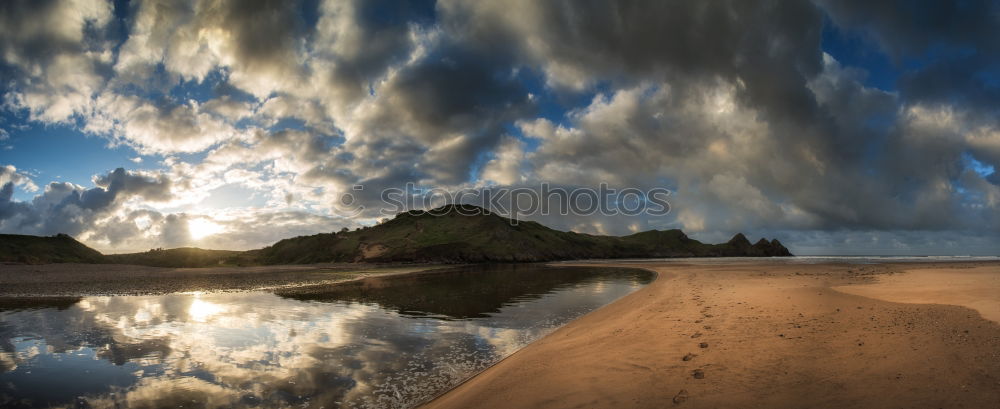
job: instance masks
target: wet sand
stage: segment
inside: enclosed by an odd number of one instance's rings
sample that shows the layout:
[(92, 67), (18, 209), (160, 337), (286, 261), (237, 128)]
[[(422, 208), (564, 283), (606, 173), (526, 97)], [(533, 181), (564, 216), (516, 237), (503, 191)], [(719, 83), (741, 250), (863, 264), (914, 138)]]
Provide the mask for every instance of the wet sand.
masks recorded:
[(964, 306), (976, 310), (985, 318), (995, 322), (1000, 322), (1000, 271), (997, 266), (962, 266), (962, 268), (928, 268), (912, 270), (905, 274), (879, 277), (878, 283), (867, 285), (855, 285), (834, 287), (836, 291), (894, 302), (907, 303), (928, 303)]
[(661, 276), (649, 286), (573, 322), (525, 348), (425, 406), (432, 408), (865, 408), (1000, 408), (1000, 324), (990, 320), (1000, 302), (997, 278), (1000, 274), (1000, 263), (837, 265), (774, 264), (766, 263), (687, 265), (672, 263), (627, 264), (657, 271)]
[(240, 267), (179, 268), (165, 268), (110, 264), (50, 264), (40, 265), (0, 264), (0, 297), (64, 297), (122, 295), (146, 295), (200, 291), (204, 292), (294, 289), (358, 279), (374, 275), (396, 274), (427, 270), (442, 267), (433, 265), (385, 265), (342, 263)]

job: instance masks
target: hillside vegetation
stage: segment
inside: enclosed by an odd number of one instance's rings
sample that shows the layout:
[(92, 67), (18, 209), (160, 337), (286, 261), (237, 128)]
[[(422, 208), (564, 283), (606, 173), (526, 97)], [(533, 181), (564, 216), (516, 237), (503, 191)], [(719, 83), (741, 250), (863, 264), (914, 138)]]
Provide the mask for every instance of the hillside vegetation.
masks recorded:
[(58, 263), (102, 263), (106, 261), (103, 255), (96, 250), (90, 248), (67, 235), (61, 234), (49, 237), (42, 237), (38, 236), (2, 234), (0, 238), (0, 262), (9, 262), (29, 264)]
[[(790, 256), (788, 250), (777, 240), (767, 241), (763, 239), (752, 245), (741, 233), (723, 244), (706, 244), (688, 237), (680, 230), (648, 231), (626, 236), (602, 236), (558, 231), (530, 221), (515, 221), (489, 212), (479, 207), (464, 205), (451, 205), (429, 211), (413, 211), (402, 213), (382, 224), (356, 230), (296, 237), (282, 240), (268, 247), (244, 252), (183, 248), (104, 256), (64, 235), (56, 238), (35, 238), (42, 241), (53, 240), (64, 244), (35, 252), (35, 259), (22, 259), (16, 250), (8, 251), (0, 261), (30, 262), (100, 262), (171, 267), (192, 267), (226, 265), (298, 264), (328, 262), (523, 262), (600, 258), (722, 257), (743, 256), (753, 257)], [(58, 253), (69, 246), (78, 252), (88, 250), (91, 258), (71, 257)], [(0, 245), (19, 241), (22, 236), (0, 235)]]
[(171, 249), (154, 249), (146, 252), (122, 254), (114, 254), (105, 256), (106, 262), (116, 264), (126, 264), (165, 267), (201, 267), (238, 264), (239, 255), (246, 252), (223, 250), (210, 250), (188, 247)]
[(714, 256), (789, 256), (787, 249), (776, 240), (752, 244), (740, 233), (727, 243), (715, 245), (702, 243), (688, 237), (681, 230), (649, 231), (621, 237), (592, 235), (558, 231), (530, 221), (513, 221), (474, 206), (453, 205), (428, 211), (412, 211), (400, 214), (393, 219), (374, 227), (348, 232), (319, 234), (282, 240), (266, 248), (253, 251), (256, 259), (265, 264), (304, 263), (332, 261), (403, 262), (525, 262), (597, 258), (707, 257)]

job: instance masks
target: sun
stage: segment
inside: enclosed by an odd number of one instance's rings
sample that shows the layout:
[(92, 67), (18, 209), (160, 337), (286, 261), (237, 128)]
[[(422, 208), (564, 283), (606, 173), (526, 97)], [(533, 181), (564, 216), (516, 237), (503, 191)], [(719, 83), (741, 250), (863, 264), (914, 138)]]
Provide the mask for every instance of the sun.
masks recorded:
[(224, 227), (206, 218), (196, 218), (188, 221), (188, 228), (191, 238), (195, 240), (199, 240), (205, 237), (222, 232)]

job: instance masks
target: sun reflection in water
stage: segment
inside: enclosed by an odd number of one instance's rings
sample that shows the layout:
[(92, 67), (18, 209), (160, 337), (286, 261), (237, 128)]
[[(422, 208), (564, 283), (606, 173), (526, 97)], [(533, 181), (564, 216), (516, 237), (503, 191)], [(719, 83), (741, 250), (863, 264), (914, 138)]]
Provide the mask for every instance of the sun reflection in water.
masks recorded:
[(188, 314), (191, 320), (198, 322), (207, 322), (212, 317), (218, 314), (226, 311), (226, 308), (218, 304), (202, 300), (199, 295), (196, 294), (188, 310)]

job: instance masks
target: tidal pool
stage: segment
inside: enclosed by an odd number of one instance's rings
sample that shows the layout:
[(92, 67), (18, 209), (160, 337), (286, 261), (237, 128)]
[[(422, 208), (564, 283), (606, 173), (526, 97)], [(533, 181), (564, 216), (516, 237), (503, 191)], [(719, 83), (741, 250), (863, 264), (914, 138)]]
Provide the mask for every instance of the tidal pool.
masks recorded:
[(569, 321), (640, 288), (652, 280), (652, 273), (633, 269), (503, 265), (365, 279), (348, 283), (280, 292), (186, 293), (162, 295), (0, 300), (0, 407), (284, 407), (329, 408), (410, 407), (438, 394)]

